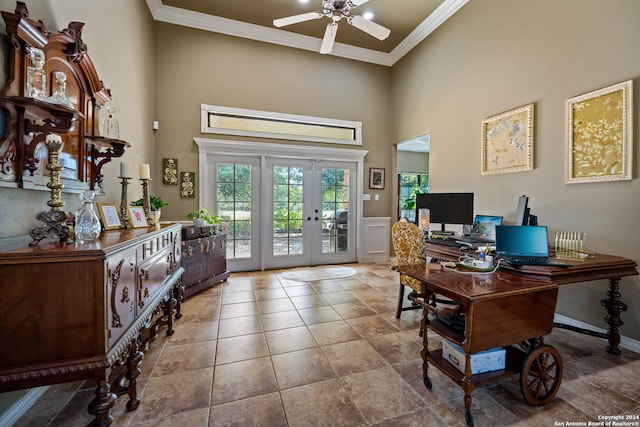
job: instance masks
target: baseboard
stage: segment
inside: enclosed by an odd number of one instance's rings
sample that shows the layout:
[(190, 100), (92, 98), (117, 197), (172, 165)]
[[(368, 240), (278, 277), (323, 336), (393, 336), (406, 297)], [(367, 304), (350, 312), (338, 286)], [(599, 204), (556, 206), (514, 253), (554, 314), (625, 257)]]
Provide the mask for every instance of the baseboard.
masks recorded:
[[(555, 313), (554, 318), (554, 322), (560, 323), (568, 325), (601, 333), (606, 333), (608, 330), (600, 328), (594, 326), (577, 320), (566, 316)], [(640, 354), (640, 341), (636, 340), (623, 336), (621, 336), (620, 347), (624, 348), (633, 352)], [(602, 340), (605, 342), (607, 340)]]
[(5, 426), (10, 427), (20, 419), (36, 402), (49, 388), (49, 386), (43, 386), (30, 389), (23, 395), (16, 400), (7, 410), (0, 414), (0, 426)]

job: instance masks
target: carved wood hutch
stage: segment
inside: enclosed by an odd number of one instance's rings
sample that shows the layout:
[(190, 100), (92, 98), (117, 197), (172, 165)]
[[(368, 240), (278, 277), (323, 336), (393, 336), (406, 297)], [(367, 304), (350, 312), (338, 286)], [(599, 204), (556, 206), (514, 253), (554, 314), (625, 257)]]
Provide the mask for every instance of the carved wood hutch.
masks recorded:
[[(113, 158), (122, 156), (128, 143), (120, 140), (99, 136), (99, 112), (101, 107), (111, 100), (110, 92), (99, 78), (82, 37), (83, 22), (71, 22), (66, 29), (56, 33), (48, 31), (43, 22), (29, 19), (26, 5), (18, 1), (15, 13), (2, 12), (9, 44), (7, 81), (0, 93), (0, 106), (6, 115), (6, 128), (0, 146), (0, 185), (7, 187), (45, 189), (47, 181), (45, 137), (50, 133), (59, 134), (63, 139), (64, 147), (60, 157), (64, 169), (61, 174), (66, 188), (70, 190), (91, 189), (102, 192), (102, 167)], [(28, 52), (33, 48), (42, 50), (45, 56), (44, 71), (47, 87), (44, 100), (29, 97), (27, 91), (28, 69), (32, 64)], [(74, 108), (46, 101), (56, 90), (54, 73), (59, 71), (66, 75), (66, 95)]]
[[(45, 241), (31, 246), (27, 241), (0, 246), (0, 302), (0, 392), (92, 378), (97, 381), (95, 396), (88, 409), (94, 417), (93, 425), (106, 426), (112, 423), (111, 410), (119, 394), (128, 394), (127, 410), (135, 410), (139, 404), (136, 386), (144, 351), (163, 325), (169, 335), (173, 333), (173, 320), (180, 317), (180, 302), (183, 298), (181, 255), (181, 225), (173, 224), (146, 228), (109, 230), (102, 233), (98, 240), (87, 243), (70, 243), (63, 239)], [(29, 19), (25, 4), (18, 1), (15, 13), (2, 12), (9, 41), (8, 78), (0, 94), (0, 105), (6, 116), (6, 132), (0, 143), (0, 186), (20, 188), (47, 189), (47, 150), (44, 143), (47, 135), (54, 133), (63, 138), (64, 148), (60, 156), (63, 182), (66, 188), (77, 191), (88, 189), (102, 191), (102, 166), (113, 158), (121, 156), (128, 144), (121, 140), (99, 136), (99, 108), (110, 100), (110, 94), (98, 77), (81, 36), (83, 23), (73, 22), (60, 33), (50, 33), (43, 23)], [(33, 72), (32, 61), (27, 53), (32, 48), (42, 50), (46, 59), (43, 69), (47, 82), (47, 96), (52, 96), (54, 75), (60, 82), (59, 71), (66, 75), (66, 106), (47, 97), (37, 98), (27, 88), (28, 73)]]

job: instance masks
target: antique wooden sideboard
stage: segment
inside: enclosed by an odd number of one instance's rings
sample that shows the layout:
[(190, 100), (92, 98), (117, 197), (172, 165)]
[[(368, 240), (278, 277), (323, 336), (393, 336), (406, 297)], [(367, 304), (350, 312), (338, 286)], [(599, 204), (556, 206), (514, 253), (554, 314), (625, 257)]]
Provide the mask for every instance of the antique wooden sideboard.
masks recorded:
[(111, 411), (118, 394), (129, 393), (128, 410), (136, 409), (140, 402), (135, 388), (144, 351), (157, 334), (159, 326), (167, 325), (167, 335), (173, 334), (173, 319), (181, 317), (180, 306), (182, 295), (180, 256), (181, 228), (180, 223), (147, 228), (110, 230), (103, 232), (98, 241), (83, 244), (43, 241), (37, 246), (29, 246), (27, 242), (0, 247), (0, 276), (2, 301), (0, 315), (0, 392), (84, 379), (96, 379), (97, 385), (94, 399), (89, 406), (89, 412), (95, 416), (94, 425), (106, 426), (112, 422)]
[(182, 228), (182, 265), (185, 271), (183, 277), (184, 293), (185, 299), (220, 282), (226, 281), (229, 275), (226, 260), (226, 242), (227, 236), (223, 234), (211, 234), (211, 226), (199, 227), (187, 226)]

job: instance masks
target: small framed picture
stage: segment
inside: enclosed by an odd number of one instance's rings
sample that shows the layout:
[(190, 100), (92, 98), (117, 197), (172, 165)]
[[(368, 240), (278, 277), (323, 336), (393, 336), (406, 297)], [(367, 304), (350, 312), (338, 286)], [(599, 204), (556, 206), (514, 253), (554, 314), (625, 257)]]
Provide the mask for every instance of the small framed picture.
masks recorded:
[(114, 204), (110, 203), (99, 203), (98, 206), (99, 214), (103, 224), (105, 230), (122, 228), (122, 225), (118, 211), (118, 207)]
[(385, 169), (381, 168), (370, 168), (369, 189), (384, 189), (385, 183)]
[(180, 172), (180, 198), (195, 198), (196, 183), (195, 179), (196, 179), (196, 172)]
[(143, 207), (135, 206), (129, 206), (128, 209), (131, 223), (134, 228), (139, 228), (148, 227), (148, 224)]
[(178, 159), (170, 158), (164, 158), (162, 161), (162, 176), (163, 184), (170, 185), (178, 185)]

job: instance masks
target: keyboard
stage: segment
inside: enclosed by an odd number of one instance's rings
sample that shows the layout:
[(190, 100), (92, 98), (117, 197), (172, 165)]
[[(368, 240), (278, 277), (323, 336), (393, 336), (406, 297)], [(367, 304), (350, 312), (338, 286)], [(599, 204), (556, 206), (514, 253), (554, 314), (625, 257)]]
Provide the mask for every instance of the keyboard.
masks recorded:
[(530, 265), (545, 265), (554, 266), (569, 267), (570, 264), (565, 263), (554, 258), (544, 257), (518, 256), (500, 256), (504, 261), (511, 265), (517, 266)]
[(428, 243), (432, 243), (445, 246), (455, 247), (459, 248), (463, 245), (453, 240), (442, 239), (438, 238), (439, 239), (427, 239), (426, 242)]
[(470, 236), (461, 236), (457, 238), (457, 242), (458, 241), (466, 243), (484, 243), (495, 244), (495, 240), (485, 238)]

